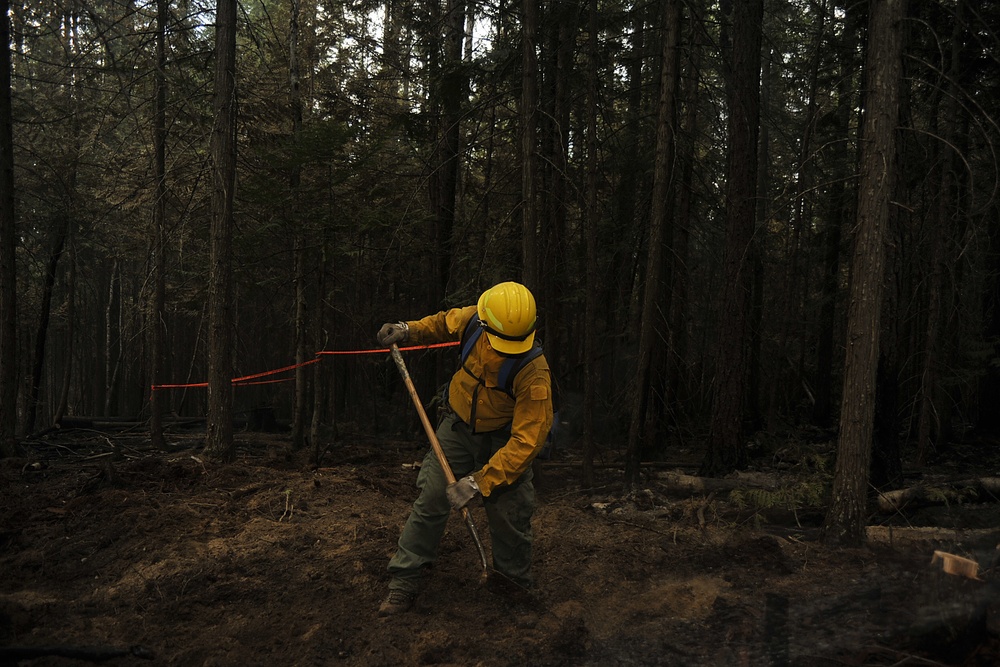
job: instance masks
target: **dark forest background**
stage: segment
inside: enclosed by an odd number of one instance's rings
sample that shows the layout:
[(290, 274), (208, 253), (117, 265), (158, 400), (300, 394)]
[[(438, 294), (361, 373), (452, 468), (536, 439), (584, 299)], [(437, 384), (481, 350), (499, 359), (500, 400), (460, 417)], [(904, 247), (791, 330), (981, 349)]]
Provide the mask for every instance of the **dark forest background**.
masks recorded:
[[(10, 46), (0, 116), (4, 133), (0, 270), (0, 435), (8, 446), (74, 416), (149, 421), (155, 442), (173, 417), (243, 418), (264, 407), (290, 426), (295, 445), (318, 447), (343, 433), (398, 433), (416, 420), (387, 355), (316, 355), (322, 351), (371, 350), (379, 325), (474, 302), (482, 290), (501, 280), (521, 280), (535, 292), (567, 447), (580, 447), (585, 461), (627, 460), (626, 479), (636, 481), (640, 461), (669, 459), (676, 447), (705, 447), (704, 474), (718, 475), (746, 466), (752, 445), (793, 432), (838, 433), (847, 424), (861, 425), (860, 465), (872, 461), (871, 486), (898, 485), (901, 454), (923, 461), (966, 434), (1000, 436), (1000, 163), (996, 109), (1000, 103), (1000, 5), (989, 0), (839, 2), (832, 0), (658, 0), (642, 1), (308, 0), (3, 0)], [(457, 364), (452, 350), (407, 353), (409, 367), (426, 402)], [(225, 380), (306, 364), (219, 390)], [(847, 353), (862, 339), (872, 353), (859, 361)], [(154, 385), (205, 382), (205, 386), (150, 389)]]

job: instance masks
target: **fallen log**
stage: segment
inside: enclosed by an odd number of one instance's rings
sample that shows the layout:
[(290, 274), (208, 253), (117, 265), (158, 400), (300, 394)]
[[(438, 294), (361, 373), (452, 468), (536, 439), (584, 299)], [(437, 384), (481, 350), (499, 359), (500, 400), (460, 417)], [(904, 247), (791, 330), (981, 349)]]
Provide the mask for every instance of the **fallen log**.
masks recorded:
[(922, 483), (911, 487), (880, 493), (877, 499), (877, 505), (880, 512), (885, 513), (899, 512), (905, 508), (921, 507), (925, 506), (974, 502), (997, 502), (1000, 498), (1000, 477), (986, 477), (929, 483)]
[[(646, 461), (638, 464), (640, 468), (659, 469), (665, 468), (674, 469), (686, 469), (695, 470), (699, 467), (699, 463), (683, 462), (655, 461)], [(537, 459), (543, 468), (582, 468), (583, 465), (581, 461), (561, 461), (541, 460)], [(613, 463), (595, 463), (591, 465), (595, 469), (624, 469), (627, 463), (621, 462)]]
[(781, 488), (781, 482), (774, 476), (762, 474), (746, 473), (737, 473), (735, 477), (719, 478), (702, 477), (673, 472), (658, 472), (653, 475), (663, 483), (666, 492), (670, 494), (687, 496), (717, 492), (728, 492), (738, 489), (747, 489), (754, 488), (768, 490), (775, 490)]
[(1000, 528), (971, 529), (946, 528), (932, 526), (922, 527), (875, 526), (866, 526), (866, 536), (869, 543), (887, 544), (891, 546), (902, 543), (919, 542), (961, 542), (965, 544), (972, 543), (991, 543), (1000, 539)]
[[(48, 435), (62, 431), (80, 430), (103, 431), (129, 429), (140, 429), (148, 427), (148, 420), (143, 420), (136, 417), (102, 417), (76, 416), (64, 416), (59, 422), (46, 427), (25, 437), (25, 440), (38, 440)], [(180, 427), (205, 423), (205, 417), (180, 417), (172, 416), (163, 418), (164, 427)]]

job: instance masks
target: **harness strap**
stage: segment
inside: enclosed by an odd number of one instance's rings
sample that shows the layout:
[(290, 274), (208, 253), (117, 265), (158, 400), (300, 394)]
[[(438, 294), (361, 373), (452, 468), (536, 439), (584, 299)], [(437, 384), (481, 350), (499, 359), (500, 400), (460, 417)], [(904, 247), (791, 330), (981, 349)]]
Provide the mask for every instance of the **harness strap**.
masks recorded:
[(496, 387), (492, 387), (486, 384), (485, 379), (471, 372), (465, 363), (483, 332), (478, 314), (474, 314), (463, 333), (460, 349), (460, 363), (463, 370), (476, 380), (477, 384), (473, 390), (470, 417), (470, 425), (474, 433), (476, 410), (480, 388), (499, 389), (513, 398), (513, 383), (516, 375), (529, 363), (544, 352), (537, 339), (531, 349), (519, 355), (506, 357), (499, 370)]

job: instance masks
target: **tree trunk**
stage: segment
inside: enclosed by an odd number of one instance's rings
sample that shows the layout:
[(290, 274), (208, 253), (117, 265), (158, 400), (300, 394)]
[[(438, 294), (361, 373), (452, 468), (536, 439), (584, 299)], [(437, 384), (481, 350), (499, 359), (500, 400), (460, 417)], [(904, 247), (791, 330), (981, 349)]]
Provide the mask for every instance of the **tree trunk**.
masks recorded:
[[(962, 72), (962, 47), (964, 26), (962, 20), (963, 4), (961, 0), (956, 5), (957, 18), (952, 29), (949, 72), (939, 111), (938, 129), (941, 139), (939, 145), (937, 202), (930, 230), (931, 279), (929, 285), (927, 322), (920, 396), (921, 400), (918, 428), (918, 461), (923, 464), (937, 447), (944, 444), (942, 435), (948, 431), (941, 420), (941, 416), (950, 416), (950, 410), (938, 399), (946, 395), (941, 386), (942, 380), (937, 370), (947, 365), (940, 359), (947, 354), (941, 341), (949, 316), (945, 314), (948, 291), (945, 284), (947, 266), (962, 265), (946, 255), (949, 242), (961, 217), (959, 213), (958, 179), (954, 168), (957, 137), (958, 101), (963, 93), (960, 87)], [(960, 292), (957, 288), (949, 292), (957, 300)], [(947, 309), (955, 313), (958, 307)]]
[(664, 0), (663, 26), (665, 37), (662, 47), (656, 142), (646, 268), (634, 394), (626, 458), (625, 478), (626, 486), (635, 487), (639, 481), (639, 464), (650, 390), (653, 349), (656, 344), (657, 326), (661, 321), (660, 284), (664, 254), (672, 243), (672, 221), (667, 205), (670, 184), (673, 173), (676, 118), (676, 94), (679, 78), (680, 4), (679, 0)]
[[(817, 345), (817, 368), (814, 385), (816, 389), (813, 422), (822, 429), (832, 425), (834, 411), (834, 372), (834, 332), (837, 327), (836, 308), (840, 285), (842, 228), (849, 211), (850, 202), (846, 183), (852, 162), (847, 141), (837, 143), (827, 207), (828, 214), (823, 232), (824, 254), (821, 303), (819, 311)], [(849, 135), (854, 96), (851, 85), (851, 73), (854, 69), (851, 55), (856, 51), (857, 39), (849, 21), (845, 21), (845, 26), (838, 39), (839, 71), (837, 90), (837, 107), (833, 114), (834, 136), (845, 137)]]
[[(882, 331), (880, 336), (878, 366), (876, 376), (875, 402), (869, 487), (880, 490), (895, 488), (900, 484), (903, 475), (900, 448), (899, 385), (900, 363), (898, 349), (901, 345), (897, 317), (899, 306), (899, 287), (898, 268), (887, 269), (882, 302)], [(886, 265), (899, 267), (900, 259), (890, 246), (887, 250)]]
[[(52, 230), (52, 246), (43, 278), (38, 326), (35, 336), (31, 375), (26, 398), (24, 433), (31, 433), (35, 427), (39, 405), (51, 314), (51, 304), (55, 287), (57, 270), (74, 223), (77, 173), (80, 151), (80, 102), (77, 88), (78, 80), (71, 77), (65, 88), (65, 101), (71, 110), (68, 117), (68, 131), (62, 193), (63, 202), (56, 213), (58, 217)], [(81, 43), (77, 11), (77, 6), (65, 11), (61, 36), (67, 57), (72, 59), (78, 56)], [(50, 402), (48, 418), (52, 416), (54, 406)], [(48, 392), (54, 394), (54, 388)]]
[(586, 273), (586, 285), (585, 310), (583, 326), (584, 336), (584, 414), (582, 469), (582, 486), (586, 489), (592, 489), (595, 483), (594, 458), (596, 450), (593, 415), (597, 408), (596, 400), (598, 356), (597, 323), (598, 293), (599, 289), (598, 238), (597, 230), (600, 222), (600, 211), (598, 205), (598, 182), (597, 99), (599, 78), (597, 26), (598, 0), (590, 0), (588, 18), (587, 68), (587, 183), (585, 231)]
[[(683, 98), (686, 107), (683, 124), (682, 136), (687, 138), (679, 162), (681, 169), (678, 198), (675, 238), (672, 257), (670, 311), (671, 320), (667, 372), (669, 384), (665, 399), (676, 423), (682, 418), (682, 400), (690, 400), (687, 391), (690, 386), (688, 369), (688, 303), (690, 236), (694, 216), (693, 193), (695, 154), (698, 132), (698, 110), (700, 63), (700, 48), (693, 37), (689, 49), (688, 73)], [(691, 35), (696, 34), (696, 29), (692, 26)], [(692, 21), (701, 20), (693, 16)]]
[[(931, 221), (930, 228), (929, 250), (930, 254), (929, 279), (927, 283), (927, 294), (928, 298), (925, 329), (921, 355), (922, 359), (918, 397), (919, 405), (917, 432), (917, 463), (924, 465), (935, 448), (938, 429), (936, 424), (938, 411), (935, 404), (938, 382), (937, 374), (943, 298), (944, 225), (951, 223), (944, 212), (948, 205), (943, 201), (939, 201), (938, 218)], [(940, 198), (946, 199), (950, 184), (944, 182), (949, 177), (942, 173)], [(942, 166), (942, 171), (947, 173), (947, 167)]]
[(8, 0), (0, 0), (0, 40), (4, 46), (0, 51), (0, 458), (15, 455), (15, 443), (17, 411), (16, 337), (17, 332), (16, 245), (14, 193), (13, 124), (11, 98), (11, 54), (9, 46), (11, 37), (10, 20), (10, 4)]
[(54, 410), (52, 424), (60, 424), (67, 411), (70, 388), (73, 376), (74, 356), (74, 344), (76, 321), (76, 285), (77, 267), (76, 246), (73, 236), (68, 241), (69, 248), (68, 253), (69, 257), (66, 284), (65, 318), (66, 322), (66, 345), (65, 360), (63, 364), (59, 397)]
[(121, 331), (122, 290), (121, 286), (122, 280), (120, 265), (116, 257), (108, 273), (108, 281), (107, 298), (104, 311), (104, 318), (103, 383), (101, 389), (100, 416), (109, 416), (124, 347), (120, 341), (115, 345), (117, 337), (113, 334), (116, 330), (114, 314), (116, 306), (118, 310), (118, 316), (117, 331)]
[(210, 234), (208, 367), (208, 421), (205, 450), (207, 456), (225, 461), (233, 459), (235, 454), (232, 419), (233, 334), (232, 275), (233, 200), (236, 175), (236, 44), (237, 0), (217, 0), (216, 15), (214, 101), (214, 122), (211, 141), (211, 151), (213, 174), (212, 217)]
[[(987, 244), (984, 259), (984, 267), (985, 271), (982, 304), (982, 338), (992, 349), (993, 358), (1000, 358), (1000, 225), (991, 224), (986, 226)], [(995, 409), (1000, 403), (1000, 366), (992, 363), (987, 365), (979, 382), (978, 391), (979, 408), (976, 420), (976, 430), (981, 437), (1000, 437), (1000, 410)], [(985, 215), (993, 220), (1000, 220), (1000, 206), (994, 204)]]
[[(762, 336), (762, 326), (764, 311), (764, 285), (765, 281), (764, 250), (761, 238), (768, 233), (762, 222), (769, 220), (770, 158), (770, 135), (767, 123), (760, 125), (757, 153), (758, 166), (756, 182), (755, 226), (756, 230), (750, 246), (750, 265), (753, 270), (748, 329), (748, 357), (746, 415), (745, 420), (751, 433), (761, 430), (765, 423), (760, 397), (763, 371), (761, 360)], [(760, 104), (766, 118), (770, 114), (770, 81), (772, 53), (768, 48), (762, 66), (762, 79)], [(767, 427), (773, 431), (776, 407), (775, 392), (771, 391)], [(779, 382), (771, 382), (773, 388)], [(779, 349), (786, 349), (782, 344)]]
[(538, 0), (522, 0), (523, 21), (522, 26), (522, 81), (521, 104), (521, 169), (522, 257), (522, 282), (532, 291), (538, 290), (538, 243), (535, 175), (538, 95), (536, 43), (538, 16)]
[[(323, 452), (320, 435), (320, 430), (322, 424), (324, 387), (323, 380), (323, 364), (318, 363), (312, 365), (312, 411), (310, 427), (310, 439), (312, 446), (312, 452), (310, 461), (316, 465), (320, 465)], [(326, 295), (327, 247), (328, 246), (325, 226), (320, 232), (319, 265), (316, 278), (316, 293), (320, 295)], [(314, 339), (318, 345), (326, 340), (325, 331), (325, 308), (326, 298), (316, 298), (313, 316), (313, 323)], [(335, 432), (336, 425), (334, 413), (332, 426)], [(326, 377), (333, 377), (333, 373), (329, 372)], [(334, 383), (330, 381), (331, 392)]]
[(307, 251), (304, 246), (303, 231), (296, 225), (294, 245), (294, 282), (295, 288), (294, 311), (295, 333), (295, 360), (294, 389), (291, 442), (292, 449), (297, 450), (303, 447), (305, 443), (306, 400), (308, 395), (308, 384), (309, 376), (305, 366), (308, 356), (307, 348), (308, 332), (306, 276)]
[[(539, 119), (542, 134), (538, 143), (541, 154), (539, 161), (543, 175), (540, 207), (544, 212), (540, 225), (540, 238), (543, 251), (539, 260), (539, 275), (547, 322), (564, 322), (562, 296), (571, 289), (566, 271), (561, 269), (568, 265), (571, 246), (567, 237), (567, 218), (570, 194), (567, 184), (571, 128), (575, 127), (571, 118), (572, 96), (570, 73), (574, 70), (575, 47), (579, 27), (581, 3), (554, 2), (548, 5), (549, 15), (541, 23), (546, 26), (547, 43), (540, 51), (548, 53), (543, 74), (545, 96), (541, 105), (545, 112)], [(558, 377), (566, 364), (566, 355), (574, 348), (566, 337), (569, 327), (553, 327), (545, 331), (546, 355), (553, 376)]]
[(291, 0), (289, 31), (289, 68), (290, 102), (292, 118), (292, 146), (294, 153), (289, 182), (292, 214), (288, 222), (293, 231), (294, 276), (295, 294), (294, 306), (295, 338), (295, 359), (296, 363), (291, 445), (295, 451), (304, 446), (308, 371), (303, 365), (307, 358), (307, 342), (306, 253), (303, 236), (305, 231), (297, 216), (301, 178), (301, 163), (297, 156), (301, 139), (303, 112), (300, 89), (300, 76), (298, 52), (299, 46), (299, 0)]
[[(902, 290), (904, 259), (897, 250), (903, 243), (904, 234), (897, 210), (890, 208), (887, 220), (889, 240), (885, 245), (886, 251), (881, 312), (881, 332), (879, 338), (879, 354), (876, 376), (874, 416), (871, 461), (869, 467), (869, 489), (883, 490), (897, 487), (902, 481), (902, 463), (900, 451), (900, 395), (901, 351), (907, 342), (900, 330), (899, 314)], [(860, 26), (868, 14), (854, 6), (847, 9), (845, 33), (854, 34), (863, 32)], [(854, 164), (860, 164), (864, 143), (863, 127), (858, 136), (858, 153)], [(867, 108), (865, 91), (861, 91), (860, 108)]]
[[(166, 123), (165, 119), (166, 97), (165, 68), (166, 64), (165, 33), (168, 16), (167, 0), (157, 0), (156, 65), (154, 76), (155, 91), (153, 129), (155, 190), (153, 212), (153, 298), (150, 316), (150, 387), (162, 384), (165, 350), (165, 331), (166, 235), (165, 206), (166, 192), (165, 167)], [(165, 449), (162, 422), (165, 396), (162, 391), (150, 389), (150, 435), (153, 448)]]
[(440, 78), (441, 115), (437, 156), (433, 167), (434, 171), (432, 201), (436, 202), (434, 213), (435, 227), (435, 258), (432, 302), (436, 308), (446, 303), (450, 285), (453, 248), (453, 240), (460, 166), (461, 120), (463, 99), (467, 88), (465, 70), (462, 63), (465, 14), (465, 0), (448, 0), (444, 22), (445, 28), (443, 63), (437, 74)]
[[(614, 190), (614, 214), (616, 223), (611, 229), (612, 233), (602, 239), (611, 249), (610, 266), (621, 266), (623, 275), (634, 276), (638, 261), (634, 249), (640, 230), (637, 201), (643, 161), (634, 159), (639, 152), (643, 139), (643, 98), (644, 87), (643, 65), (646, 60), (646, 14), (648, 6), (635, 2), (630, 8), (631, 22), (631, 48), (627, 58), (627, 91), (622, 130), (624, 136), (621, 154), (618, 185)], [(632, 291), (634, 281), (622, 279), (604, 282), (605, 302), (609, 304), (609, 330), (616, 333), (626, 329), (630, 340), (637, 337), (631, 327), (630, 307), (633, 302)]]
[[(952, 180), (953, 234), (945, 267), (954, 267), (948, 274), (951, 279), (949, 293), (952, 300), (946, 311), (944, 330), (944, 363), (947, 368), (959, 368), (964, 362), (966, 351), (964, 338), (978, 318), (972, 317), (968, 299), (975, 290), (968, 289), (972, 279), (979, 281), (980, 272), (967, 272), (965, 262), (961, 261), (964, 251), (981, 232), (971, 224), (970, 205), (975, 199), (972, 193), (973, 180), (966, 169), (955, 169), (958, 157), (967, 154), (972, 144), (969, 130), (973, 119), (959, 111), (956, 97), (951, 101), (952, 129), (954, 140), (954, 154), (950, 146), (943, 147), (951, 156)], [(939, 441), (945, 443), (953, 441), (958, 420), (955, 416), (958, 411), (966, 412), (964, 406), (968, 399), (966, 384), (952, 381), (943, 390), (946, 396), (941, 409)], [(966, 53), (967, 43), (957, 33), (953, 38), (951, 72), (955, 94), (967, 88), (970, 56)], [(957, 7), (959, 19), (957, 23), (965, 27), (966, 3), (962, 0)], [(968, 423), (963, 414), (963, 422)]]
[[(797, 176), (789, 219), (791, 233), (784, 254), (787, 268), (784, 274), (784, 283), (780, 288), (787, 296), (779, 301), (777, 319), (779, 326), (777, 349), (783, 351), (791, 349), (790, 342), (803, 338), (799, 323), (806, 304), (808, 270), (803, 268), (804, 243), (811, 225), (811, 197), (807, 196), (813, 189), (813, 174), (816, 170), (812, 144), (817, 120), (820, 67), (826, 46), (827, 5), (823, 0), (817, 10), (815, 32), (812, 36), (812, 56), (809, 69), (808, 87), (805, 93), (806, 107), (795, 172)], [(783, 409), (790, 399), (787, 387), (798, 387), (803, 379), (792, 359), (779, 359), (770, 385), (771, 389), (768, 410), (768, 427), (773, 433)], [(780, 370), (786, 360), (789, 364), (792, 372), (799, 376), (788, 376), (789, 381), (781, 381), (786, 374)]]
[(29, 434), (33, 432), (36, 422), (50, 317), (51, 313), (51, 304), (57, 270), (65, 244), (69, 222), (64, 216), (54, 234), (53, 242), (43, 280), (39, 320), (35, 335), (34, 354), (32, 360), (32, 370), (26, 403), (25, 417), (23, 429), (24, 433)]
[(749, 261), (754, 229), (760, 87), (760, 56), (763, 0), (727, 1), (723, 3), (725, 16), (724, 27), (732, 31), (731, 53), (726, 66), (726, 86), (729, 115), (726, 178), (726, 246), (720, 329), (716, 357), (714, 394), (707, 453), (700, 472), (705, 475), (719, 476), (745, 466), (747, 458), (743, 428), (746, 399), (748, 340), (747, 326), (750, 306), (752, 270)]
[(898, 121), (902, 46), (901, 34), (904, 0), (875, 0), (871, 3), (866, 68), (866, 98), (858, 205), (858, 220), (848, 314), (845, 368), (838, 450), (830, 508), (824, 523), (824, 540), (834, 544), (858, 545), (864, 542), (875, 395), (885, 261), (885, 240), (895, 168), (896, 129)]

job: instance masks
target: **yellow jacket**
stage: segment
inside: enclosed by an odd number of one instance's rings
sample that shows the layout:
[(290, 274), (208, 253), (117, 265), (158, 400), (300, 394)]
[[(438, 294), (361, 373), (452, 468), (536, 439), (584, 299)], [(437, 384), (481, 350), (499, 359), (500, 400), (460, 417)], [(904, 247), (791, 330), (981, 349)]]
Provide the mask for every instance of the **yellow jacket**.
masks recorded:
[[(477, 433), (493, 431), (511, 425), (511, 434), (506, 444), (495, 453), (483, 468), (473, 475), (483, 496), (489, 496), (494, 488), (514, 483), (544, 446), (553, 419), (550, 371), (544, 355), (540, 355), (527, 364), (515, 377), (513, 385), (513, 399), (501, 388), (497, 387), (497, 377), (505, 357), (493, 350), (486, 335), (481, 335), (462, 367), (452, 377), (449, 387), (449, 402), (456, 414)], [(476, 305), (444, 311), (415, 321), (408, 321), (410, 343), (423, 344), (460, 340), (469, 321), (477, 311)]]

